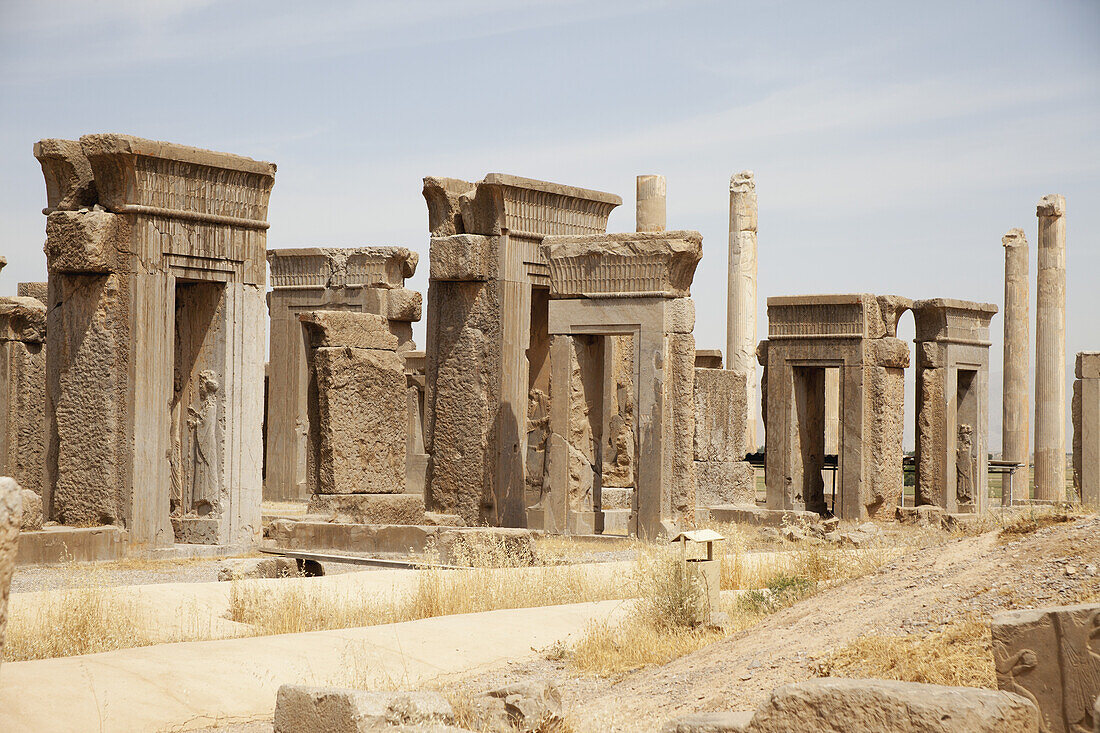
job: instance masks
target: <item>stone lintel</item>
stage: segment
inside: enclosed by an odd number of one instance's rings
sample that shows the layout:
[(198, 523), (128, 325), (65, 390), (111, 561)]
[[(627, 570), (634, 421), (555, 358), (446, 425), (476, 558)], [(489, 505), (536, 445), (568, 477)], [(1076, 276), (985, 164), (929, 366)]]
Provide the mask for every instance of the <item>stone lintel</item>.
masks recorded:
[(688, 297), (696, 268), (702, 256), (702, 235), (695, 231), (680, 231), (548, 236), (543, 241), (540, 251), (550, 264), (551, 298), (575, 297)]
[(606, 204), (617, 206), (622, 205), (622, 198), (617, 195), (605, 192), (508, 174), (494, 173), (488, 173), (480, 183), (485, 184), (524, 189)]
[(914, 301), (913, 308), (916, 326), (916, 341), (939, 341), (978, 344), (987, 346), (989, 342), (989, 324), (992, 318), (999, 310), (996, 304), (941, 298)]
[(401, 288), (405, 279), (414, 276), (419, 258), (418, 253), (405, 247), (391, 246), (365, 246), (350, 248), (294, 248), (267, 250), (273, 289), (366, 287)]
[(119, 134), (82, 135), (80, 142), (83, 153), (91, 165), (100, 204), (114, 213), (153, 216), (248, 229), (267, 230), (267, 207), (276, 169), (274, 164), (236, 155)]
[(1096, 379), (1100, 378), (1100, 351), (1093, 351), (1091, 352), (1078, 352), (1076, 356), (1075, 371), (1075, 377), (1078, 379)]

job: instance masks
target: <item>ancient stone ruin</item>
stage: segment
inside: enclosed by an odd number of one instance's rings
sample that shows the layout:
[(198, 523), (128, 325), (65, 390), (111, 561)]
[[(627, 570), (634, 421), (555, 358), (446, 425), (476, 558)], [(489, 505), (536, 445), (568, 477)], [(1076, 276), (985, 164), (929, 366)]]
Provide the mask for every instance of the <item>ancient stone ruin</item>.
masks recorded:
[[(766, 416), (767, 508), (774, 510), (808, 510), (853, 519), (886, 516), (899, 504), (902, 482), (903, 371), (909, 364), (909, 349), (896, 336), (897, 320), (911, 302), (899, 297), (854, 294), (768, 298), (769, 338), (761, 343), (758, 352), (764, 366), (764, 411)], [(835, 505), (826, 504), (822, 474), (825, 451), (825, 396), (826, 370), (839, 369), (840, 397), (839, 464)]]
[(550, 390), (550, 341), (547, 327), (550, 293), (550, 268), (539, 248), (546, 235), (603, 234), (610, 211), (622, 202), (617, 195), (502, 174), (490, 174), (478, 183), (442, 178), (423, 179), (431, 234), (426, 346), (424, 429), (428, 463), (426, 499), (430, 510), (459, 515), (467, 522), (516, 527), (525, 526), (529, 495), (541, 490), (540, 476), (528, 476), (527, 464), (538, 464), (539, 457), (530, 455), (529, 428), (537, 432)]
[(313, 495), (315, 441), (310, 437), (311, 423), (309, 408), (310, 371), (308, 364), (309, 343), (299, 314), (315, 311), (331, 311), (375, 314), (383, 318), (385, 326), (396, 339), (396, 351), (404, 353), (416, 348), (412, 338), (412, 323), (420, 320), (422, 307), (421, 294), (404, 287), (405, 279), (414, 275), (418, 260), (417, 253), (402, 247), (362, 247), (345, 249), (321, 248), (270, 250), (266, 256), (271, 269), (272, 292), (267, 295), (270, 323), (265, 499), (307, 499)]
[(135, 545), (165, 546), (175, 543), (250, 544), (260, 539), (264, 309), (267, 209), (276, 166), (247, 158), (122, 135), (86, 135), (78, 141), (44, 140), (34, 147), (46, 180), (48, 294), (45, 504), (49, 518), (65, 524), (122, 524)]
[[(590, 534), (606, 525), (610, 513), (631, 509), (626, 524), (629, 533), (654, 538), (661, 533), (671, 536), (683, 521), (693, 524), (695, 503), (694, 466), (694, 305), (689, 296), (692, 277), (702, 254), (702, 238), (697, 232), (673, 231), (660, 233), (549, 236), (543, 241), (542, 256), (550, 265), (549, 333), (551, 338), (547, 478), (546, 491), (528, 511), (528, 525), (551, 531)], [(615, 509), (603, 509), (604, 466), (613, 466), (606, 485), (615, 492)], [(629, 474), (618, 465), (633, 443), (638, 447)], [(627, 381), (618, 374), (626, 368), (634, 374)], [(625, 359), (626, 344), (635, 358)]]

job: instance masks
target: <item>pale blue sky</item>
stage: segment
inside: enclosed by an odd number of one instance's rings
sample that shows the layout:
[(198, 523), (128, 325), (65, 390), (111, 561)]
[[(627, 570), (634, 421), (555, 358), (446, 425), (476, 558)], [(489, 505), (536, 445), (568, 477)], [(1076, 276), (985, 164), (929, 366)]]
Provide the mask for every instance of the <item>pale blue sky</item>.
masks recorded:
[[(425, 256), (412, 286), (426, 291), (427, 226), (419, 179), (428, 174), (477, 179), (489, 171), (506, 172), (619, 193), (626, 203), (610, 217), (612, 232), (633, 229), (634, 175), (659, 172), (668, 178), (668, 225), (702, 231), (705, 256), (694, 281), (699, 348), (724, 348), (729, 174), (745, 168), (755, 170), (759, 197), (760, 334), (765, 335), (764, 300), (768, 295), (858, 291), (1003, 302), (1003, 232), (1018, 225), (1028, 234), (1035, 269), (1035, 203), (1046, 192), (1066, 194), (1068, 241), (1067, 380), (1075, 351), (1100, 347), (1100, 1), (1038, 2), (510, 2), (503, 0), (310, 3), (112, 0), (77, 2), (0, 0), (0, 248), (10, 263), (0, 276), (0, 293), (12, 294), (18, 281), (44, 279), (44, 186), (30, 147), (37, 139), (116, 131), (252, 156), (279, 164), (270, 211), (269, 247), (401, 244)], [(990, 446), (1000, 448), (1001, 320), (993, 321)], [(912, 396), (906, 404), (907, 445), (912, 445)], [(906, 315), (901, 336), (912, 338), (912, 318)]]

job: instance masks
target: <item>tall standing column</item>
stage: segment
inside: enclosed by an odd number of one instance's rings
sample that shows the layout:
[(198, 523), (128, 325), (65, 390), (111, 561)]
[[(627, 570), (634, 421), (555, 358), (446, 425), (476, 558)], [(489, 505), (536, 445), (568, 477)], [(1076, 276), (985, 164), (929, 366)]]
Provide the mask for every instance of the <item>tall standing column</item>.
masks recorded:
[(1030, 348), (1029, 337), (1029, 259), (1028, 243), (1022, 230), (1014, 227), (1002, 238), (1005, 254), (1004, 331), (1002, 419), (1002, 460), (1022, 463), (1023, 467), (1010, 475), (1005, 475), (1002, 485), (1002, 506), (1030, 499), (1029, 482), (1029, 396), (1028, 389)]
[(746, 449), (751, 452), (756, 451), (756, 393), (757, 383), (755, 349), (757, 344), (756, 327), (757, 298), (756, 294), (757, 272), (757, 201), (754, 178), (752, 171), (743, 171), (732, 176), (730, 183), (730, 207), (727, 326), (727, 368), (745, 373), (747, 378), (747, 390)]
[(1062, 195), (1053, 194), (1042, 197), (1037, 207), (1039, 237), (1037, 279), (1034, 454), (1036, 500), (1063, 500), (1065, 496), (1065, 259), (1065, 199)]
[(638, 175), (636, 181), (636, 232), (661, 232), (666, 230), (666, 180), (664, 176), (658, 175)]

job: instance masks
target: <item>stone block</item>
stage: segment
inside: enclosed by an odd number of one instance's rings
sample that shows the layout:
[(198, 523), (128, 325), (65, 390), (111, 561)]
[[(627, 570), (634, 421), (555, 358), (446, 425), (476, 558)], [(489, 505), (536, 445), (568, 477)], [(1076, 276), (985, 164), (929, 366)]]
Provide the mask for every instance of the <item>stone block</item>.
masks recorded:
[(605, 510), (624, 509), (630, 509), (632, 505), (634, 490), (632, 487), (619, 488), (606, 486), (601, 488), (600, 497), (601, 505), (601, 509)]
[(561, 235), (545, 237), (540, 249), (550, 264), (552, 297), (575, 297), (619, 295), (655, 295), (667, 297), (688, 297), (696, 267), (702, 256), (702, 236), (696, 231), (671, 231), (586, 235)]
[(949, 523), (948, 516), (943, 508), (933, 505), (922, 505), (914, 507), (900, 506), (895, 508), (895, 517), (901, 523), (922, 526), (938, 526), (947, 527)]
[(372, 493), (402, 493), (405, 489), (405, 460), (407, 437), (406, 381), (403, 362), (396, 352), (345, 347), (315, 349), (314, 360), (317, 388), (318, 429), (317, 492), (327, 494)]
[(0, 477), (0, 660), (2, 657), (7, 619), (7, 611), (11, 578), (15, 567), (19, 533), (22, 520), (22, 490), (14, 479), (7, 477)]
[(726, 506), (710, 506), (710, 516), (713, 521), (727, 523), (744, 524), (773, 527), (779, 528), (789, 524), (814, 524), (821, 521), (821, 516), (815, 512), (791, 510), (778, 510), (752, 506), (742, 506), (726, 505)]
[(39, 344), (45, 342), (46, 326), (46, 309), (44, 303), (34, 298), (18, 296), (14, 297), (0, 297), (0, 341), (16, 341)]
[(1076, 354), (1075, 367), (1075, 377), (1078, 379), (1100, 379), (1100, 352), (1080, 352)]
[(745, 458), (745, 442), (747, 414), (747, 388), (745, 375), (732, 370), (695, 368), (694, 396), (695, 404), (694, 455), (695, 461), (736, 462)]
[(43, 526), (43, 505), (42, 498), (36, 493), (28, 489), (22, 489), (22, 518), (20, 528), (20, 532), (41, 530)]
[(389, 330), (386, 318), (376, 314), (347, 311), (332, 311), (318, 310), (299, 313), (299, 319), (306, 327), (310, 336), (310, 343), (313, 348), (332, 347), (350, 347), (361, 349), (396, 351), (399, 344), (398, 338)]
[(560, 690), (550, 681), (538, 680), (514, 683), (488, 692), (473, 703), (474, 714), (483, 729), (494, 731), (528, 731), (533, 732), (557, 730), (562, 723), (562, 700)]
[(42, 169), (47, 189), (47, 206), (42, 212), (46, 214), (58, 210), (74, 210), (93, 207), (98, 201), (96, 185), (91, 167), (88, 160), (84, 154), (79, 141), (58, 139), (44, 139), (34, 144), (33, 154), (38, 159)]
[(600, 511), (597, 520), (599, 533), (603, 534), (618, 535), (626, 535), (630, 533), (630, 519), (631, 511), (628, 509), (607, 509)]
[(278, 690), (274, 718), (274, 733), (302, 733), (306, 731), (323, 731), (327, 733), (362, 733), (406, 725), (444, 725), (453, 722), (454, 712), (447, 700), (439, 692), (374, 692), (294, 685), (283, 685)]
[(176, 543), (188, 544), (211, 545), (220, 544), (221, 528), (221, 520), (214, 517), (173, 517), (171, 521)]
[(22, 282), (17, 284), (17, 295), (20, 297), (26, 297), (33, 298), (44, 304), (48, 301), (48, 282)]
[(105, 211), (56, 211), (48, 215), (46, 227), (47, 238), (45, 250), (49, 272), (84, 273), (104, 273), (125, 271), (126, 265), (120, 250), (129, 239), (128, 226), (124, 218)]
[(718, 505), (752, 505), (756, 499), (756, 480), (755, 471), (749, 463), (742, 461), (696, 461), (694, 466), (695, 478), (695, 495), (696, 505), (700, 507), (710, 507)]
[(436, 237), (431, 240), (429, 254), (430, 279), (434, 281), (488, 281), (497, 277), (498, 270), (497, 255), (500, 245), (499, 237), (493, 237), (469, 234), (460, 234), (447, 237)]
[(127, 531), (117, 526), (83, 527), (44, 526), (41, 530), (19, 532), (18, 543), (17, 565), (38, 565), (77, 562), (118, 560), (124, 556), (127, 548)]
[(316, 494), (311, 497), (307, 511), (311, 515), (322, 515), (330, 521), (347, 522), (358, 524), (401, 524), (416, 525), (425, 523), (425, 508), (423, 496), (411, 494)]
[(459, 199), (462, 194), (473, 191), (475, 183), (453, 178), (428, 176), (423, 179), (423, 195), (426, 201), (429, 217), (429, 228), (432, 237), (447, 237), (465, 232), (462, 220)]
[(1042, 730), (1052, 733), (1072, 733), (1086, 729), (1091, 723), (1093, 701), (1100, 692), (1100, 657), (1094, 652), (1094, 638), (1100, 619), (1100, 604), (1081, 605), (1013, 611), (995, 615), (991, 625), (994, 661), (999, 689), (1026, 697), (1036, 705), (1042, 717)]
[(401, 288), (388, 291), (387, 296), (387, 318), (392, 321), (416, 322), (421, 320), (422, 312), (422, 296), (419, 291)]
[(696, 356), (695, 365), (697, 369), (723, 369), (723, 355), (721, 350), (717, 349), (696, 349)]
[(665, 318), (664, 331), (669, 334), (686, 334), (693, 333), (696, 319), (694, 300), (688, 297), (670, 299), (665, 306), (664, 314)]
[(486, 560), (491, 564), (496, 560), (506, 560), (506, 565), (533, 565), (537, 559), (537, 552), (534, 542), (535, 532), (525, 529), (499, 528), (442, 528), (434, 535), (440, 563), (447, 565), (470, 566), (476, 559), (479, 564), (484, 564)]
[(298, 575), (298, 568), (297, 563), (293, 558), (279, 557), (264, 557), (260, 558), (229, 559), (224, 561), (219, 565), (217, 573), (218, 581), (233, 581), (247, 579), (263, 579), (287, 577), (292, 577)]
[(845, 679), (823, 678), (785, 685), (776, 689), (754, 713), (744, 733), (789, 733), (793, 731), (813, 731), (817, 733), (1038, 733), (1037, 709), (1029, 700), (1012, 693), (974, 688), (953, 687), (873, 679)]
[(666, 722), (661, 729), (661, 733), (744, 733), (752, 719), (753, 711), (741, 711), (739, 712), (715, 712), (695, 713), (682, 716)]

